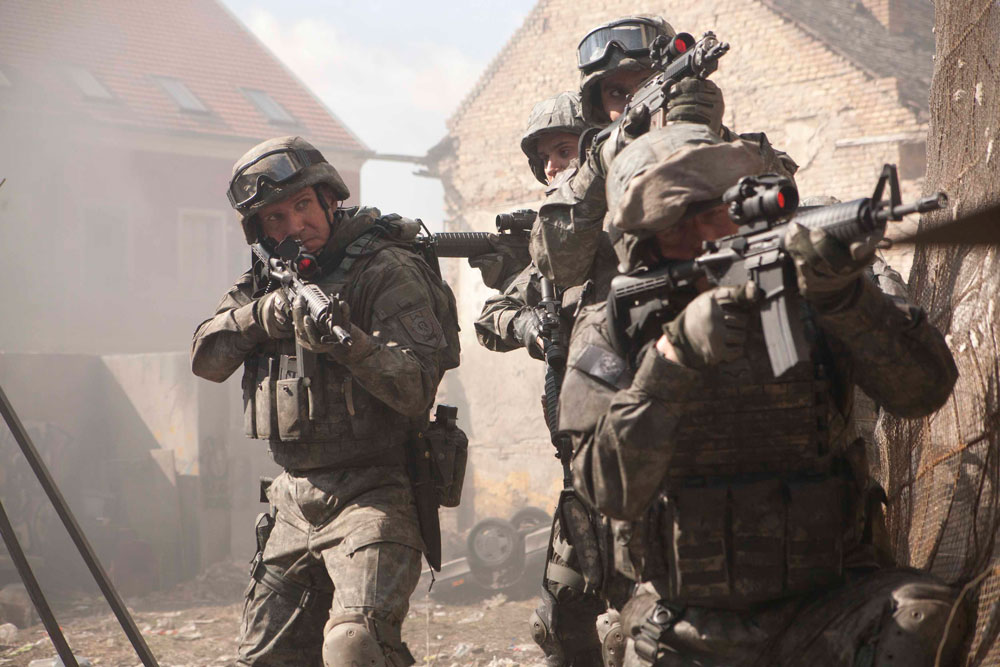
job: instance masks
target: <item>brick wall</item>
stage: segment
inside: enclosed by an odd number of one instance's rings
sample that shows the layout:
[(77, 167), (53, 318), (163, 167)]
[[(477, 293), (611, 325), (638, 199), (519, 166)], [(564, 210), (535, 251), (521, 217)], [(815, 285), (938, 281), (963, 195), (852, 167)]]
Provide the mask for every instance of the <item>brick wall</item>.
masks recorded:
[[(803, 196), (825, 194), (847, 199), (870, 195), (883, 162), (907, 163), (904, 197), (919, 194), (922, 171), (919, 147), (928, 130), (924, 111), (900, 104), (896, 78), (876, 79), (797, 25), (755, 0), (720, 0), (712, 3), (581, 0), (541, 0), (449, 121), (449, 143), (437, 165), (444, 183), (450, 229), (489, 230), (497, 212), (523, 206), (536, 207), (543, 194), (518, 146), (528, 113), (535, 101), (578, 86), (574, 47), (589, 28), (615, 17), (632, 13), (660, 13), (676, 28), (697, 35), (710, 29), (733, 46), (713, 78), (724, 91), (727, 104), (725, 123), (737, 131), (761, 131), (799, 163), (798, 184)], [(559, 467), (552, 457), (539, 406), (543, 369), (522, 351), (502, 355), (484, 350), (475, 341), (471, 323), (489, 292), (465, 264), (448, 266), (463, 316), (463, 366), (456, 377), (470, 414), (465, 423), (471, 426), (478, 514), (503, 515), (514, 504), (551, 504), (558, 486)], [(908, 258), (900, 255), (893, 260), (908, 271)]]

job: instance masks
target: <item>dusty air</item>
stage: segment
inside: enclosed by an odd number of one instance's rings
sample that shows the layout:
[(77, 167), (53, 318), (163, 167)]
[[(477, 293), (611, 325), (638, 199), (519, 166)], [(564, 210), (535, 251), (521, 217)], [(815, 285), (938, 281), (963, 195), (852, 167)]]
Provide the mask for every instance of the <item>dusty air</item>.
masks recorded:
[(720, 0), (700, 3), (519, 0), (503, 3), (186, 0), (182, 2), (0, 0), (0, 238), (7, 278), (0, 338), (0, 666), (190, 665), (372, 667), (976, 666), (1000, 665), (1000, 494), (999, 160), (1000, 86), (990, 71), (1000, 33), (1000, 7), (988, 0), (970, 6), (919, 0)]

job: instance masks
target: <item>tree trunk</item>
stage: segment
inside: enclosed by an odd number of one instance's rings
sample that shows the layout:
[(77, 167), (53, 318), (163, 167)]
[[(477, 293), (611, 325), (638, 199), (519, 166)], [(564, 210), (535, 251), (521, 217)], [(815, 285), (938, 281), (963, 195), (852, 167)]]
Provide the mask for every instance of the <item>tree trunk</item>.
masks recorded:
[[(946, 334), (960, 373), (953, 395), (940, 411), (923, 420), (901, 420), (884, 416), (880, 428), (890, 533), (900, 562), (929, 571), (966, 589), (965, 594), (977, 616), (968, 665), (1000, 664), (1000, 548), (996, 542), (1000, 519), (1000, 322), (1000, 261), (997, 247), (929, 246), (917, 248), (910, 280), (911, 293), (937, 327)], [(1000, 177), (1000, 5), (994, 0), (937, 0), (935, 13), (936, 63), (930, 98), (931, 113), (925, 193), (943, 189), (951, 198), (951, 210), (925, 217), (920, 226), (939, 224), (999, 199)]]

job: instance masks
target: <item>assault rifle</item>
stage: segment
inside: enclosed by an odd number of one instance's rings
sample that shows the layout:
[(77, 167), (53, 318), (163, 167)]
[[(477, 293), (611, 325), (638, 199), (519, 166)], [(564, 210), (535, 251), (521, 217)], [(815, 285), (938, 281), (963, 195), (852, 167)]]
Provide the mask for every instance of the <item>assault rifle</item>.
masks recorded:
[[(263, 265), (264, 277), (269, 281), (266, 291), (270, 292), (279, 287), (284, 288), (290, 304), (299, 294), (303, 296), (310, 315), (316, 323), (326, 342), (337, 342), (348, 347), (353, 343), (349, 332), (338, 325), (332, 323), (332, 300), (318, 285), (302, 281), (302, 277), (309, 278), (317, 274), (319, 266), (315, 256), (304, 251), (296, 241), (288, 237), (271, 250), (263, 243), (258, 242), (251, 245), (252, 251)], [(311, 374), (307, 368), (299, 368), (299, 377), (309, 377)], [(300, 367), (310, 355), (296, 354)]]
[(633, 95), (618, 119), (595, 135), (593, 145), (598, 145), (614, 133), (628, 117), (631, 110), (643, 105), (650, 111), (650, 128), (662, 127), (665, 123), (666, 107), (671, 87), (687, 77), (694, 77), (704, 79), (717, 70), (719, 59), (729, 51), (730, 45), (726, 42), (719, 42), (714, 33), (708, 31), (696, 42), (689, 33), (679, 33), (671, 39), (661, 35), (654, 40), (650, 48), (655, 74), (641, 84)]
[[(628, 355), (634, 343), (642, 340), (680, 311), (678, 291), (691, 292), (700, 278), (705, 277), (711, 285), (739, 285), (753, 280), (762, 296), (760, 308), (764, 335), (773, 372), (776, 378), (809, 355), (800, 314), (801, 307), (794, 265), (784, 246), (784, 239), (788, 224), (794, 222), (810, 229), (819, 228), (848, 245), (855, 241), (868, 241), (884, 238), (887, 221), (899, 221), (906, 215), (937, 210), (946, 207), (949, 198), (941, 192), (906, 205), (901, 203), (896, 165), (885, 164), (872, 197), (797, 211), (799, 193), (789, 179), (774, 175), (743, 178), (723, 195), (723, 201), (729, 204), (729, 216), (742, 228), (737, 234), (704, 244), (704, 253), (693, 260), (676, 262), (654, 270), (644, 270), (614, 278), (606, 304), (613, 345), (622, 356)], [(888, 184), (889, 201), (882, 197)]]
[[(492, 234), (485, 232), (444, 232), (417, 236), (416, 241), (420, 244), (431, 246), (438, 257), (475, 257), (496, 251), (494, 245), (490, 238)], [(496, 225), (497, 233), (526, 241), (537, 214), (534, 210), (522, 209), (507, 213), (496, 215)]]
[(537, 306), (543, 311), (541, 336), (545, 342), (545, 417), (552, 443), (556, 450), (556, 456), (562, 464), (564, 489), (572, 489), (572, 477), (570, 463), (572, 456), (572, 445), (567, 435), (559, 432), (558, 425), (558, 414), (560, 394), (567, 358), (567, 343), (564, 339), (560, 317), (561, 303), (558, 298), (556, 288), (551, 280), (541, 277), (541, 299)]

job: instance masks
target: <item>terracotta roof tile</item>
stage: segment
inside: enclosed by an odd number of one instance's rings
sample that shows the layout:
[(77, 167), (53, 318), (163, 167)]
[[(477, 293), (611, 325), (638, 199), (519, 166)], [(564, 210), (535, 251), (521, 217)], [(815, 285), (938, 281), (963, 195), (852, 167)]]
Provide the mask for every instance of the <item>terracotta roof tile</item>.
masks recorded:
[[(216, 0), (83, 0), (69, 3), (58, 0), (5, 0), (0, 3), (0, 68), (13, 84), (0, 90), (0, 106), (20, 106), (39, 112), (75, 112), (103, 122), (158, 131), (179, 131), (253, 139), (300, 132), (319, 146), (366, 153), (370, 149), (327, 109), (292, 73)], [(183, 111), (153, 77), (173, 77), (183, 82), (209, 109), (209, 113)], [(243, 92), (242, 87), (265, 91), (298, 121), (297, 125), (271, 123)], [(111, 101), (85, 98), (68, 75), (69, 66), (86, 67), (115, 97)]]

